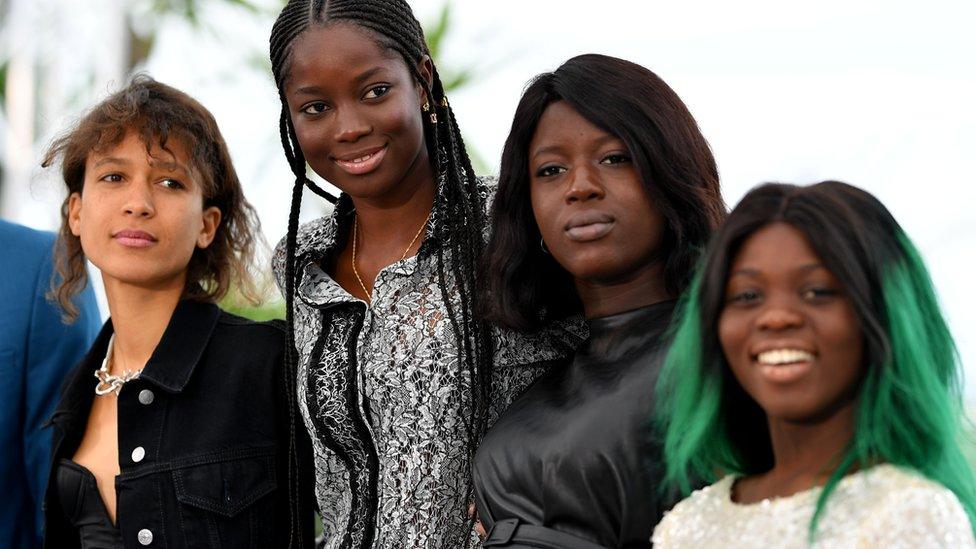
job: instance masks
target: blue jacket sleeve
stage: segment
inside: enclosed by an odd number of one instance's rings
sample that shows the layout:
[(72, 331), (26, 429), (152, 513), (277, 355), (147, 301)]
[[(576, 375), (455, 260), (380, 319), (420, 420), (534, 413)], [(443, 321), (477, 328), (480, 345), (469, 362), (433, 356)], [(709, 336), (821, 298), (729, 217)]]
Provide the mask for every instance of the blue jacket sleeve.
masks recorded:
[(24, 389), (23, 457), (30, 491), (35, 505), (38, 527), (44, 522), (40, 503), (44, 497), (51, 453), (51, 431), (42, 426), (58, 403), (60, 389), (66, 376), (87, 351), (98, 332), (101, 322), (94, 294), (90, 284), (75, 299), (80, 314), (72, 324), (63, 324), (61, 317), (61, 308), (46, 299), (45, 294), (49, 288), (53, 267), (50, 252), (38, 273), (28, 335), (23, 385)]

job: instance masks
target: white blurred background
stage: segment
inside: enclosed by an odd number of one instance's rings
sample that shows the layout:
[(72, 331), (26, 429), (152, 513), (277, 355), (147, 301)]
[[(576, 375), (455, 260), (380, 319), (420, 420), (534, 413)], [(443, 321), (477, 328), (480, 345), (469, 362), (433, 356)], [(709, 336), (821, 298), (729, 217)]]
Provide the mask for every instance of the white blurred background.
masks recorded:
[[(494, 173), (520, 92), (531, 77), (583, 52), (607, 53), (645, 65), (665, 79), (687, 103), (716, 153), (727, 203), (732, 207), (751, 186), (767, 181), (807, 183), (836, 178), (868, 189), (885, 202), (919, 246), (930, 268), (971, 379), (976, 371), (976, 292), (969, 290), (976, 240), (976, 179), (972, 167), (976, 145), (976, 3), (971, 0), (915, 2), (888, 0), (797, 2), (745, 0), (739, 2), (632, 0), (586, 2), (579, 0), (455, 0), (445, 13), (446, 0), (412, 0), (418, 19), (442, 38), (435, 57), (440, 71), (465, 76), (450, 98), (480, 169)], [(273, 245), (285, 232), (291, 176), (283, 157), (277, 133), (278, 100), (267, 65), (267, 37), (281, 3), (275, 0), (0, 0), (0, 217), (42, 229), (56, 229), (61, 193), (57, 175), (38, 168), (45, 145), (87, 107), (121, 85), (132, 71), (144, 71), (195, 96), (214, 113), (229, 144), (248, 196), (260, 213), (266, 239)], [(322, 214), (325, 205), (307, 192), (304, 219)], [(976, 381), (966, 384), (969, 401), (976, 404)]]

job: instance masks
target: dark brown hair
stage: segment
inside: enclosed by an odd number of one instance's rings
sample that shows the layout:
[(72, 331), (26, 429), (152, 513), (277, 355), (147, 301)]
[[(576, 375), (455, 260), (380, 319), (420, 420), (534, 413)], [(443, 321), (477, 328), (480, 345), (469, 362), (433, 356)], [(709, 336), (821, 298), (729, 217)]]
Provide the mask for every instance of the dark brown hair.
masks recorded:
[(188, 152), (190, 167), (199, 174), (205, 209), (215, 205), (221, 212), (221, 221), (210, 247), (195, 250), (189, 263), (184, 298), (215, 302), (225, 295), (233, 284), (248, 300), (256, 304), (260, 301), (252, 276), (255, 239), (260, 238), (259, 224), (254, 209), (246, 200), (228, 150), (214, 118), (206, 108), (187, 94), (144, 75), (137, 75), (122, 89), (95, 106), (73, 126), (51, 144), (43, 159), (43, 168), (59, 163), (68, 194), (61, 207), (61, 225), (55, 250), (55, 273), (52, 283), (51, 296), (63, 309), (68, 320), (72, 320), (78, 315), (72, 299), (85, 285), (87, 280), (85, 256), (79, 238), (72, 234), (68, 222), (70, 196), (74, 193), (82, 194), (87, 160), (91, 153), (104, 151), (119, 144), (130, 132), (139, 136), (149, 152), (154, 146), (171, 153), (167, 145), (170, 139), (178, 140)]
[(688, 284), (697, 261), (712, 232), (722, 223), (727, 213), (720, 191), (718, 171), (711, 151), (696, 122), (677, 94), (652, 71), (629, 61), (598, 54), (587, 54), (572, 58), (553, 72), (538, 75), (525, 91), (515, 113), (512, 129), (503, 149), (499, 184), (492, 210), (493, 231), (485, 252), (487, 297), (483, 307), (490, 320), (513, 329), (533, 330), (549, 320), (582, 311), (571, 275), (539, 247), (541, 236), (532, 210), (529, 192), (529, 146), (541, 118), (550, 103), (562, 100), (595, 125), (625, 142), (649, 196), (666, 222), (659, 255), (663, 264), (666, 290), (678, 296)]

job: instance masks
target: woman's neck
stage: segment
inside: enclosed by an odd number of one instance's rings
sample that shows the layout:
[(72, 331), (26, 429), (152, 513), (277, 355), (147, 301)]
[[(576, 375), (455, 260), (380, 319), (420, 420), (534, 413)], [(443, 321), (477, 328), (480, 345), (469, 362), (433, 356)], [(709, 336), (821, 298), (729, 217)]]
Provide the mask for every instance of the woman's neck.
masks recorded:
[(854, 434), (855, 415), (853, 402), (842, 406), (820, 421), (812, 422), (791, 422), (780, 419), (770, 419), (768, 423), (774, 460), (774, 467), (767, 472), (744, 479), (739, 484), (739, 502), (748, 503), (772, 497), (785, 497), (824, 484), (840, 464)]
[(405, 238), (409, 240), (415, 234), (411, 229), (424, 221), (431, 210), (436, 190), (436, 185), (433, 169), (426, 153), (426, 148), (422, 148), (401, 179), (380, 195), (369, 197), (352, 197), (362, 235), (368, 233), (370, 238), (383, 242)]
[(161, 339), (184, 290), (182, 282), (163, 289), (158, 288), (148, 289), (136, 287), (116, 280), (105, 280), (105, 289), (115, 336), (113, 356), (112, 373), (127, 370), (135, 371), (143, 368), (157, 347)]
[(383, 200), (353, 199), (356, 212), (360, 240), (364, 243), (368, 240), (370, 248), (382, 243), (394, 244), (402, 242), (404, 246), (412, 239), (417, 230), (429, 216), (433, 205), (435, 189), (432, 179), (426, 184), (422, 184), (393, 199), (388, 197)]
[(657, 263), (638, 270), (612, 280), (591, 281), (576, 279), (575, 284), (587, 319), (603, 317), (654, 304), (674, 298), (666, 289), (662, 268)]
[(420, 238), (414, 238), (422, 229), (432, 210), (436, 189), (433, 171), (424, 149), (401, 180), (387, 192), (377, 197), (352, 197), (356, 210), (359, 254), (358, 261), (371, 278), (377, 271), (404, 256), (404, 250), (416, 252)]

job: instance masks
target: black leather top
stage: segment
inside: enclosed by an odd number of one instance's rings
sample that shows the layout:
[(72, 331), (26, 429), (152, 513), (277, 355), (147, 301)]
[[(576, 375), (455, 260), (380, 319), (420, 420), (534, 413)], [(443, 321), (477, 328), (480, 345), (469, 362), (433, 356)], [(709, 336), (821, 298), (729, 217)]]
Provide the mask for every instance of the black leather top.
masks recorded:
[(120, 532), (110, 519), (103, 501), (97, 487), (97, 482), (93, 474), (81, 465), (63, 458), (57, 467), (56, 486), (65, 515), (78, 532), (80, 545), (84, 549), (120, 549), (124, 547)]
[(655, 386), (664, 353), (662, 342), (676, 302), (668, 301), (615, 315), (589, 320), (590, 336), (568, 366), (556, 368), (542, 377), (505, 412), (486, 436), (475, 459), (474, 482), (479, 513), (484, 526), (489, 531), (497, 520), (518, 519), (521, 523), (553, 529), (605, 547), (649, 547), (652, 531), (666, 508), (658, 486), (663, 470), (659, 441), (653, 436), (652, 418)]

